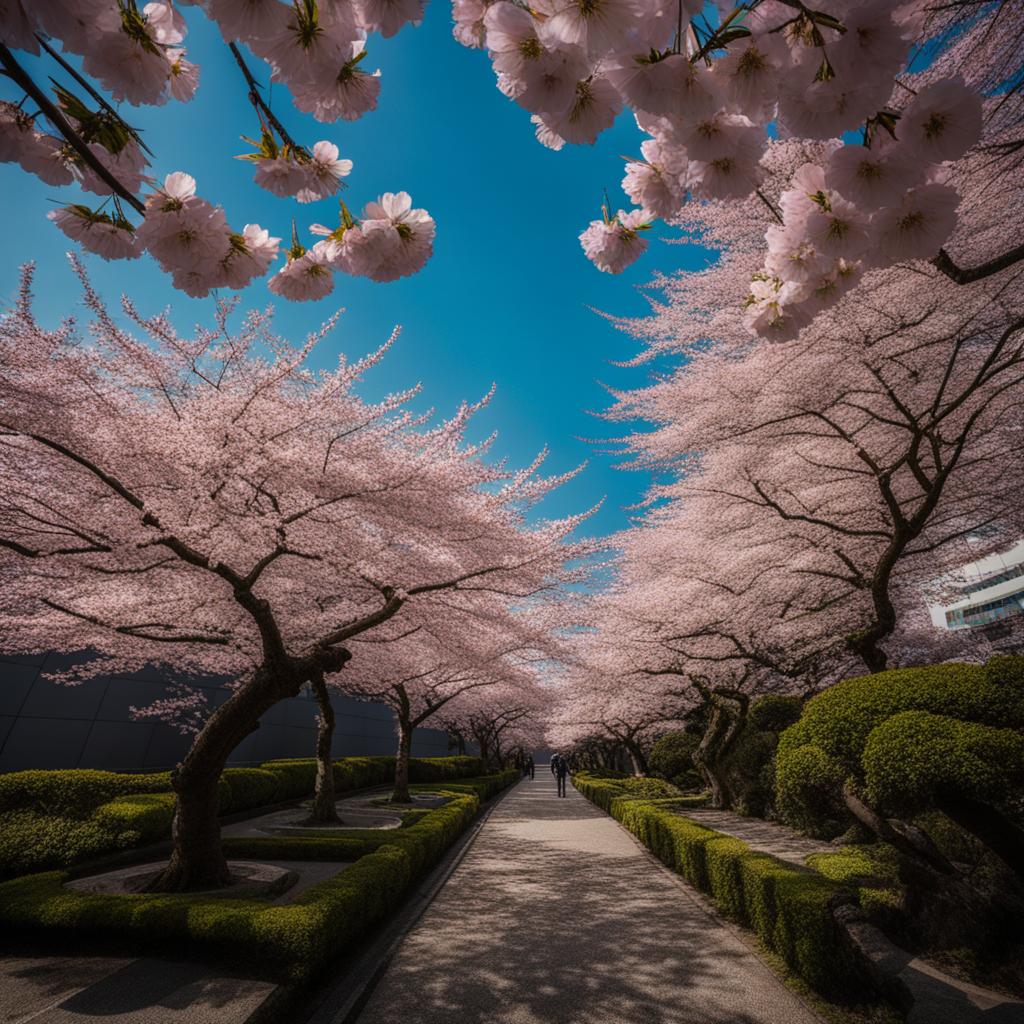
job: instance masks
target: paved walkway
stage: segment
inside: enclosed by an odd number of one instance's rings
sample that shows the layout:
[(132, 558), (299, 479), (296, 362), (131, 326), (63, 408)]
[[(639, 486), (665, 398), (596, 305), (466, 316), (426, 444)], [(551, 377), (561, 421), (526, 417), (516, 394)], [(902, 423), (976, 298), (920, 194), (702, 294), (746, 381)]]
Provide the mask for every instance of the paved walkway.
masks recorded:
[(538, 771), (536, 781), (522, 781), (496, 808), (458, 868), (403, 943), (361, 1015), (357, 1024), (702, 1024), (820, 1024), (819, 1020), (786, 988), (729, 926), (709, 914), (684, 886), (653, 860), (617, 823), (570, 788), (568, 798), (558, 799), (551, 775)]
[(808, 838), (778, 823), (756, 818), (744, 817), (731, 811), (699, 808), (687, 808), (680, 811), (681, 815), (707, 827), (743, 840), (753, 849), (768, 853), (782, 860), (801, 866), (806, 866), (806, 859), (810, 854), (825, 852), (835, 853), (838, 848), (829, 843)]
[(145, 958), (105, 957), (19, 956), (0, 960), (0, 1021), (4, 1024), (79, 1024), (102, 1020), (103, 1024), (242, 1024), (267, 999), (274, 987), (272, 983), (197, 964)]

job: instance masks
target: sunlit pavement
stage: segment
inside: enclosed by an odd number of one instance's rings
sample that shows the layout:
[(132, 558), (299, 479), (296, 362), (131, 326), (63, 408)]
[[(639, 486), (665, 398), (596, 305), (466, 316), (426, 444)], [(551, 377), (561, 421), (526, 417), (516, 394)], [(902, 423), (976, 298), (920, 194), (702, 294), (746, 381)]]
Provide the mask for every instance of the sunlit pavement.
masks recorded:
[(403, 943), (358, 1020), (360, 1024), (664, 1024), (820, 1024), (820, 1020), (786, 988), (729, 926), (711, 915), (613, 820), (569, 787), (568, 797), (557, 798), (554, 778), (542, 768), (534, 780), (523, 780), (496, 808), (460, 865)]

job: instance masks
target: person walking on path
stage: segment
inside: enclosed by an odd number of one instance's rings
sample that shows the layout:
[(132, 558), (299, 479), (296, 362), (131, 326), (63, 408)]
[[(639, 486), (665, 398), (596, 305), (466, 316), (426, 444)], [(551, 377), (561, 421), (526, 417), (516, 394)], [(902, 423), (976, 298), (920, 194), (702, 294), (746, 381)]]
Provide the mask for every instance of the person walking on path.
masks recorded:
[(532, 780), (535, 776), (535, 764), (532, 755), (528, 755), (526, 761), (524, 774), (528, 774)]
[(569, 771), (569, 767), (567, 759), (560, 754), (556, 754), (552, 757), (551, 764), (551, 770), (556, 779), (558, 796), (562, 797), (566, 797), (566, 781)]

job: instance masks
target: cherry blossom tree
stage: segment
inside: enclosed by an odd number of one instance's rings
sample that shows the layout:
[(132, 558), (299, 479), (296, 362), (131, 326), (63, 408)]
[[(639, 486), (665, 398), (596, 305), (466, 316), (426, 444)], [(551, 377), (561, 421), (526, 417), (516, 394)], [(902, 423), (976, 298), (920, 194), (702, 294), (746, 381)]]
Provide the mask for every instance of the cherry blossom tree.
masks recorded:
[(452, 735), (470, 737), (477, 745), (481, 759), (487, 764), (494, 763), (504, 767), (508, 751), (528, 752), (541, 745), (554, 694), (552, 686), (540, 678), (541, 664), (550, 660), (551, 651), (540, 657), (541, 651), (535, 651), (529, 660), (534, 670), (520, 673), (519, 678), (500, 681), (485, 689), (476, 689), (460, 694), (440, 712), (437, 721)]
[(155, 663), (183, 676), (210, 673), (232, 679), (233, 694), (207, 718), (171, 779), (177, 797), (171, 862), (155, 884), (164, 891), (224, 884), (230, 875), (220, 846), (216, 782), (231, 752), (273, 704), (339, 672), (352, 659), (355, 640), (401, 613), (412, 626), (438, 631), (465, 602), (467, 613), (488, 591), (514, 593), (557, 584), (563, 560), (583, 553), (563, 542), (581, 517), (526, 527), (523, 509), (560, 482), (536, 477), (536, 464), (516, 473), (485, 461), (486, 446), (465, 443), (466, 424), (482, 402), (433, 427), (405, 407), (417, 388), (372, 404), (359, 400), (353, 388), (392, 343), (359, 361), (314, 373), (306, 362), (333, 322), (296, 348), (272, 333), (269, 312), (251, 313), (233, 330), (230, 305), (220, 305), (215, 327), (182, 337), (164, 314), (147, 318), (125, 298), (123, 315), (146, 335), (141, 341), (115, 322), (78, 268), (93, 321), (86, 339), (70, 320), (49, 331), (33, 318), (28, 270), (16, 308), (0, 320), (0, 472), (4, 484), (0, 507), (0, 615), (4, 650), (93, 652), (58, 678), (65, 684)]
[(585, 579), (586, 565), (565, 565), (567, 555), (578, 564), (592, 550), (588, 542), (566, 545), (565, 534), (579, 523), (574, 519), (537, 528), (532, 539), (536, 549), (524, 543), (519, 553), (508, 547), (500, 578), (490, 579), (490, 573), (448, 590), (442, 599), (446, 615), (414, 624), (415, 610), (352, 646), (356, 657), (341, 683), (349, 694), (387, 704), (395, 714), (398, 742), (393, 802), (409, 802), (409, 760), (413, 730), (438, 717), (441, 726), (472, 734), (485, 761), (501, 754), (497, 744), (504, 729), (520, 719), (532, 707), (535, 684), (534, 666), (551, 657), (552, 636), (547, 627), (548, 616), (529, 608), (530, 603), (542, 602), (558, 588)]
[[(1015, 542), (1021, 527), (1018, 493), (1021, 469), (1015, 428), (1021, 400), (1024, 311), (1019, 300), (1020, 265), (1013, 265), (955, 289), (937, 268), (915, 263), (870, 272), (859, 290), (820, 314), (795, 342), (751, 345), (722, 288), (750, 265), (759, 231), (757, 204), (751, 203), (744, 214), (708, 219), (724, 256), (710, 270), (665, 284), (667, 298), (646, 321), (629, 328), (649, 341), (646, 355), (671, 351), (685, 355), (686, 365), (650, 387), (618, 395), (612, 419), (646, 418), (658, 428), (630, 435), (627, 445), (643, 465), (672, 471), (677, 481), (653, 489), (651, 499), (671, 502), (678, 511), (654, 512), (652, 520), (682, 536), (707, 538), (697, 519), (727, 528), (726, 551), (716, 558), (713, 572), (760, 551), (762, 566), (750, 565), (746, 584), (730, 567), (723, 582), (748, 622), (763, 623), (767, 637), (786, 619), (805, 623), (806, 638), (841, 638), (871, 672), (887, 666), (884, 642), (896, 631), (898, 592), (909, 602), (921, 602), (920, 587), (966, 561)], [(966, 249), (977, 249), (991, 233), (990, 214), (963, 224), (957, 235)], [(1020, 179), (1002, 184), (1001, 199), (1019, 203)], [(790, 635), (774, 649), (801, 650)], [(736, 596), (754, 587), (752, 605)], [(804, 156), (791, 143), (790, 165)]]

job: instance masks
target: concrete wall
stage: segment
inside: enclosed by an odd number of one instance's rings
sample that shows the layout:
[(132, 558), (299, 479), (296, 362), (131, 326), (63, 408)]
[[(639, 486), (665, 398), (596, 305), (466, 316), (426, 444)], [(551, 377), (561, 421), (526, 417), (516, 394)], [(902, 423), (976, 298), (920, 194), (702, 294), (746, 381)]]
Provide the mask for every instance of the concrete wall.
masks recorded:
[[(130, 706), (145, 707), (166, 692), (164, 677), (154, 669), (131, 676), (112, 676), (69, 687), (42, 678), (44, 673), (72, 665), (74, 658), (51, 654), (43, 656), (0, 656), (0, 772), (34, 768), (94, 768), (128, 771), (172, 768), (188, 749), (191, 739), (169, 726), (149, 720), (132, 721)], [(314, 756), (316, 728), (316, 703), (309, 694), (279, 703), (264, 716), (260, 727), (237, 748), (230, 763), (237, 765), (254, 764), (274, 758)], [(338, 696), (333, 701), (337, 716), (334, 744), (335, 756), (394, 754), (397, 743), (392, 714), (387, 707)], [(444, 732), (419, 728), (413, 739), (414, 756), (444, 756), (449, 753)], [(211, 683), (204, 687), (211, 708), (218, 705), (229, 695), (225, 687)]]

